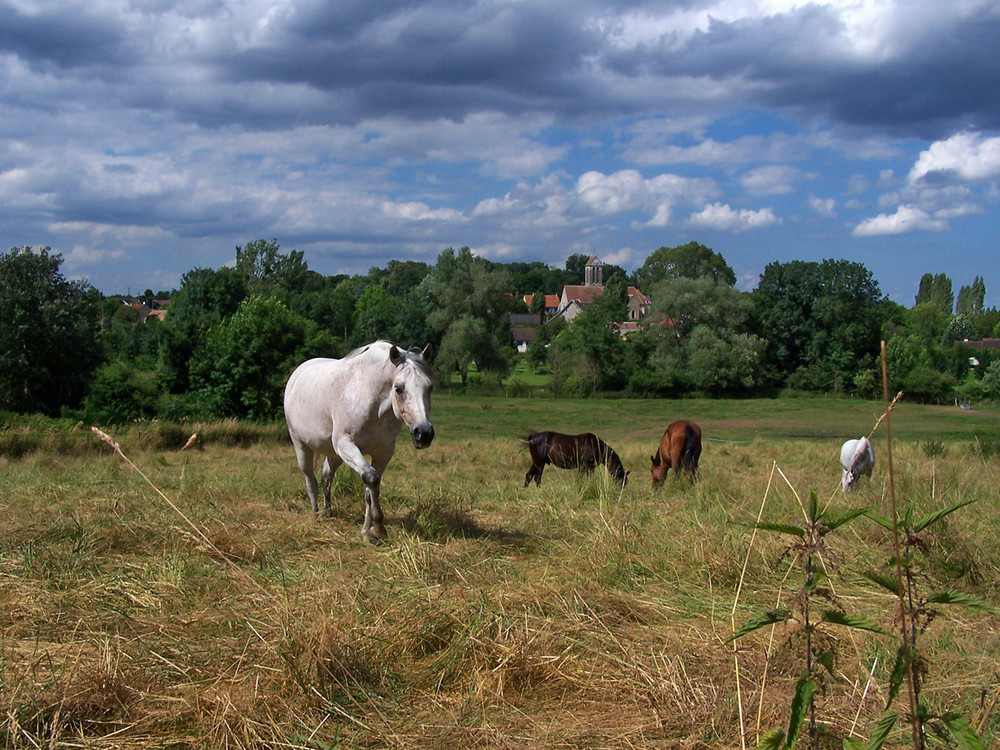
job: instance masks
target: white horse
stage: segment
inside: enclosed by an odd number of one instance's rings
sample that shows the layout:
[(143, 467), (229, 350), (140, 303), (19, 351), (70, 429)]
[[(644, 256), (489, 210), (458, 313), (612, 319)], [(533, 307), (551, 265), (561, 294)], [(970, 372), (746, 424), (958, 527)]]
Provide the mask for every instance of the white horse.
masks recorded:
[(843, 469), (842, 488), (845, 493), (851, 490), (861, 475), (870, 476), (874, 465), (875, 457), (873, 448), (869, 440), (865, 436), (861, 438), (844, 442), (841, 449), (840, 460)]
[[(403, 424), (409, 428), (414, 445), (419, 449), (431, 445), (435, 431), (429, 420), (430, 396), (433, 385), (429, 346), (419, 354), (403, 350), (386, 341), (377, 341), (352, 352), (341, 359), (318, 358), (305, 361), (291, 375), (285, 387), (283, 411), (314, 515), (318, 513), (318, 491), (314, 468), (314, 458), (317, 453), (325, 457), (322, 473), (325, 516), (331, 514), (331, 485), (334, 472), (345, 462), (365, 483), (365, 510), (362, 534), (366, 540), (382, 540), (386, 535), (379, 499), (381, 478), (394, 452), (398, 434)], [(365, 459), (365, 454), (371, 457), (370, 465)]]

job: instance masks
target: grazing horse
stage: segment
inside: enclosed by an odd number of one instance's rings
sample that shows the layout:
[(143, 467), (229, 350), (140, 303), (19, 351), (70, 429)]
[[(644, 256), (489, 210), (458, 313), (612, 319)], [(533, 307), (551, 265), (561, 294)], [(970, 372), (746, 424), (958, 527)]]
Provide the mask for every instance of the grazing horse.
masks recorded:
[(533, 464), (525, 475), (524, 487), (528, 486), (533, 478), (539, 486), (545, 464), (551, 464), (559, 468), (593, 471), (598, 463), (603, 463), (615, 481), (625, 487), (628, 476), (617, 453), (602, 440), (592, 433), (569, 435), (549, 431), (537, 432), (532, 431), (522, 442), (527, 446)]
[(651, 468), (652, 483), (654, 487), (664, 480), (670, 469), (674, 469), (675, 479), (679, 476), (681, 468), (688, 472), (692, 481), (696, 480), (699, 459), (702, 449), (700, 427), (695, 423), (685, 420), (679, 420), (669, 423), (657, 451), (651, 458), (652, 463)]
[[(378, 341), (353, 351), (341, 359), (315, 358), (302, 363), (290, 376), (284, 393), (284, 412), (289, 433), (314, 514), (318, 514), (318, 491), (313, 461), (317, 454), (324, 456), (322, 475), (325, 517), (331, 514), (331, 485), (333, 475), (343, 462), (360, 476), (365, 486), (365, 509), (362, 534), (366, 540), (382, 540), (386, 534), (379, 499), (381, 478), (394, 452), (398, 434), (403, 424), (408, 427), (414, 445), (419, 449), (429, 446), (434, 438), (434, 429), (429, 420), (430, 400), (433, 378), (427, 359), (431, 353), (429, 347), (419, 354), (401, 349), (386, 341)], [(365, 454), (371, 457), (370, 465), (365, 459)]]
[(861, 438), (844, 442), (841, 449), (840, 460), (843, 469), (842, 486), (843, 493), (849, 492), (862, 475), (871, 476), (875, 458), (873, 447), (869, 440), (865, 436)]

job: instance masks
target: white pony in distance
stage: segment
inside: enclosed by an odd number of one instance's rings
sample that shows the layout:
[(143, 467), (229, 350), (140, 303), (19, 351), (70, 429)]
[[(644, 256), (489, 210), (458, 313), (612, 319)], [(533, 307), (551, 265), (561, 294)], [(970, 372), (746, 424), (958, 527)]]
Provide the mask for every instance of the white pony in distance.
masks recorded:
[(430, 347), (419, 353), (402, 350), (387, 341), (378, 341), (353, 351), (341, 359), (317, 358), (304, 362), (292, 373), (285, 387), (284, 408), (286, 422), (314, 514), (318, 513), (318, 490), (313, 461), (317, 454), (324, 456), (322, 475), (325, 515), (330, 516), (332, 475), (342, 464), (346, 464), (360, 476), (365, 486), (365, 510), (362, 534), (367, 540), (382, 540), (386, 534), (379, 499), (381, 478), (394, 452), (398, 433), (404, 423), (409, 429), (413, 443), (418, 449), (430, 446), (435, 432), (429, 418), (433, 374), (428, 362)]
[(870, 477), (874, 465), (875, 457), (873, 448), (867, 437), (861, 438), (844, 442), (841, 449), (840, 460), (843, 469), (842, 488), (845, 493), (851, 490), (862, 475)]

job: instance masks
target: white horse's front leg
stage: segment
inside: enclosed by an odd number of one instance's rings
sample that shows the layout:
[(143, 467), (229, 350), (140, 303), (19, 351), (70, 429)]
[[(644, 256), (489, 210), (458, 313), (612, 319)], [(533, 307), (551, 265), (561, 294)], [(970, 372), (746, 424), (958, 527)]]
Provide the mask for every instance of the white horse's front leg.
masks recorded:
[(378, 477), (377, 481), (371, 486), (366, 486), (366, 512), (365, 525), (362, 532), (366, 539), (380, 541), (385, 539), (387, 535), (383, 521), (383, 514), (380, 504), (380, 494), (381, 478), (393, 454), (395, 446), (393, 441), (384, 446), (372, 451), (372, 467)]
[(381, 476), (380, 472), (366, 461), (360, 450), (353, 442), (345, 438), (337, 444), (336, 449), (338, 454), (348, 466), (360, 476), (365, 485), (365, 509), (362, 536), (367, 540), (380, 540), (386, 537), (379, 500)]

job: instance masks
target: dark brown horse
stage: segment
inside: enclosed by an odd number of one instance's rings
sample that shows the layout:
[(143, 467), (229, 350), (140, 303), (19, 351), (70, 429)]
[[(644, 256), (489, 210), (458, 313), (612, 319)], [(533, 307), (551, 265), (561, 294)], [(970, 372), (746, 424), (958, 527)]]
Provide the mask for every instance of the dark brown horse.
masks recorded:
[(599, 463), (604, 464), (613, 479), (624, 487), (627, 482), (627, 474), (617, 453), (593, 433), (569, 435), (548, 431), (530, 433), (522, 442), (528, 447), (532, 462), (532, 466), (525, 475), (525, 488), (533, 479), (540, 486), (544, 466), (549, 463), (559, 468), (593, 471)]
[(702, 449), (700, 427), (694, 423), (686, 420), (677, 420), (669, 424), (661, 440), (657, 453), (651, 456), (652, 465), (651, 467), (652, 483), (654, 487), (665, 478), (669, 470), (673, 468), (676, 479), (680, 472), (681, 467), (690, 474), (693, 482), (697, 477), (698, 462)]

